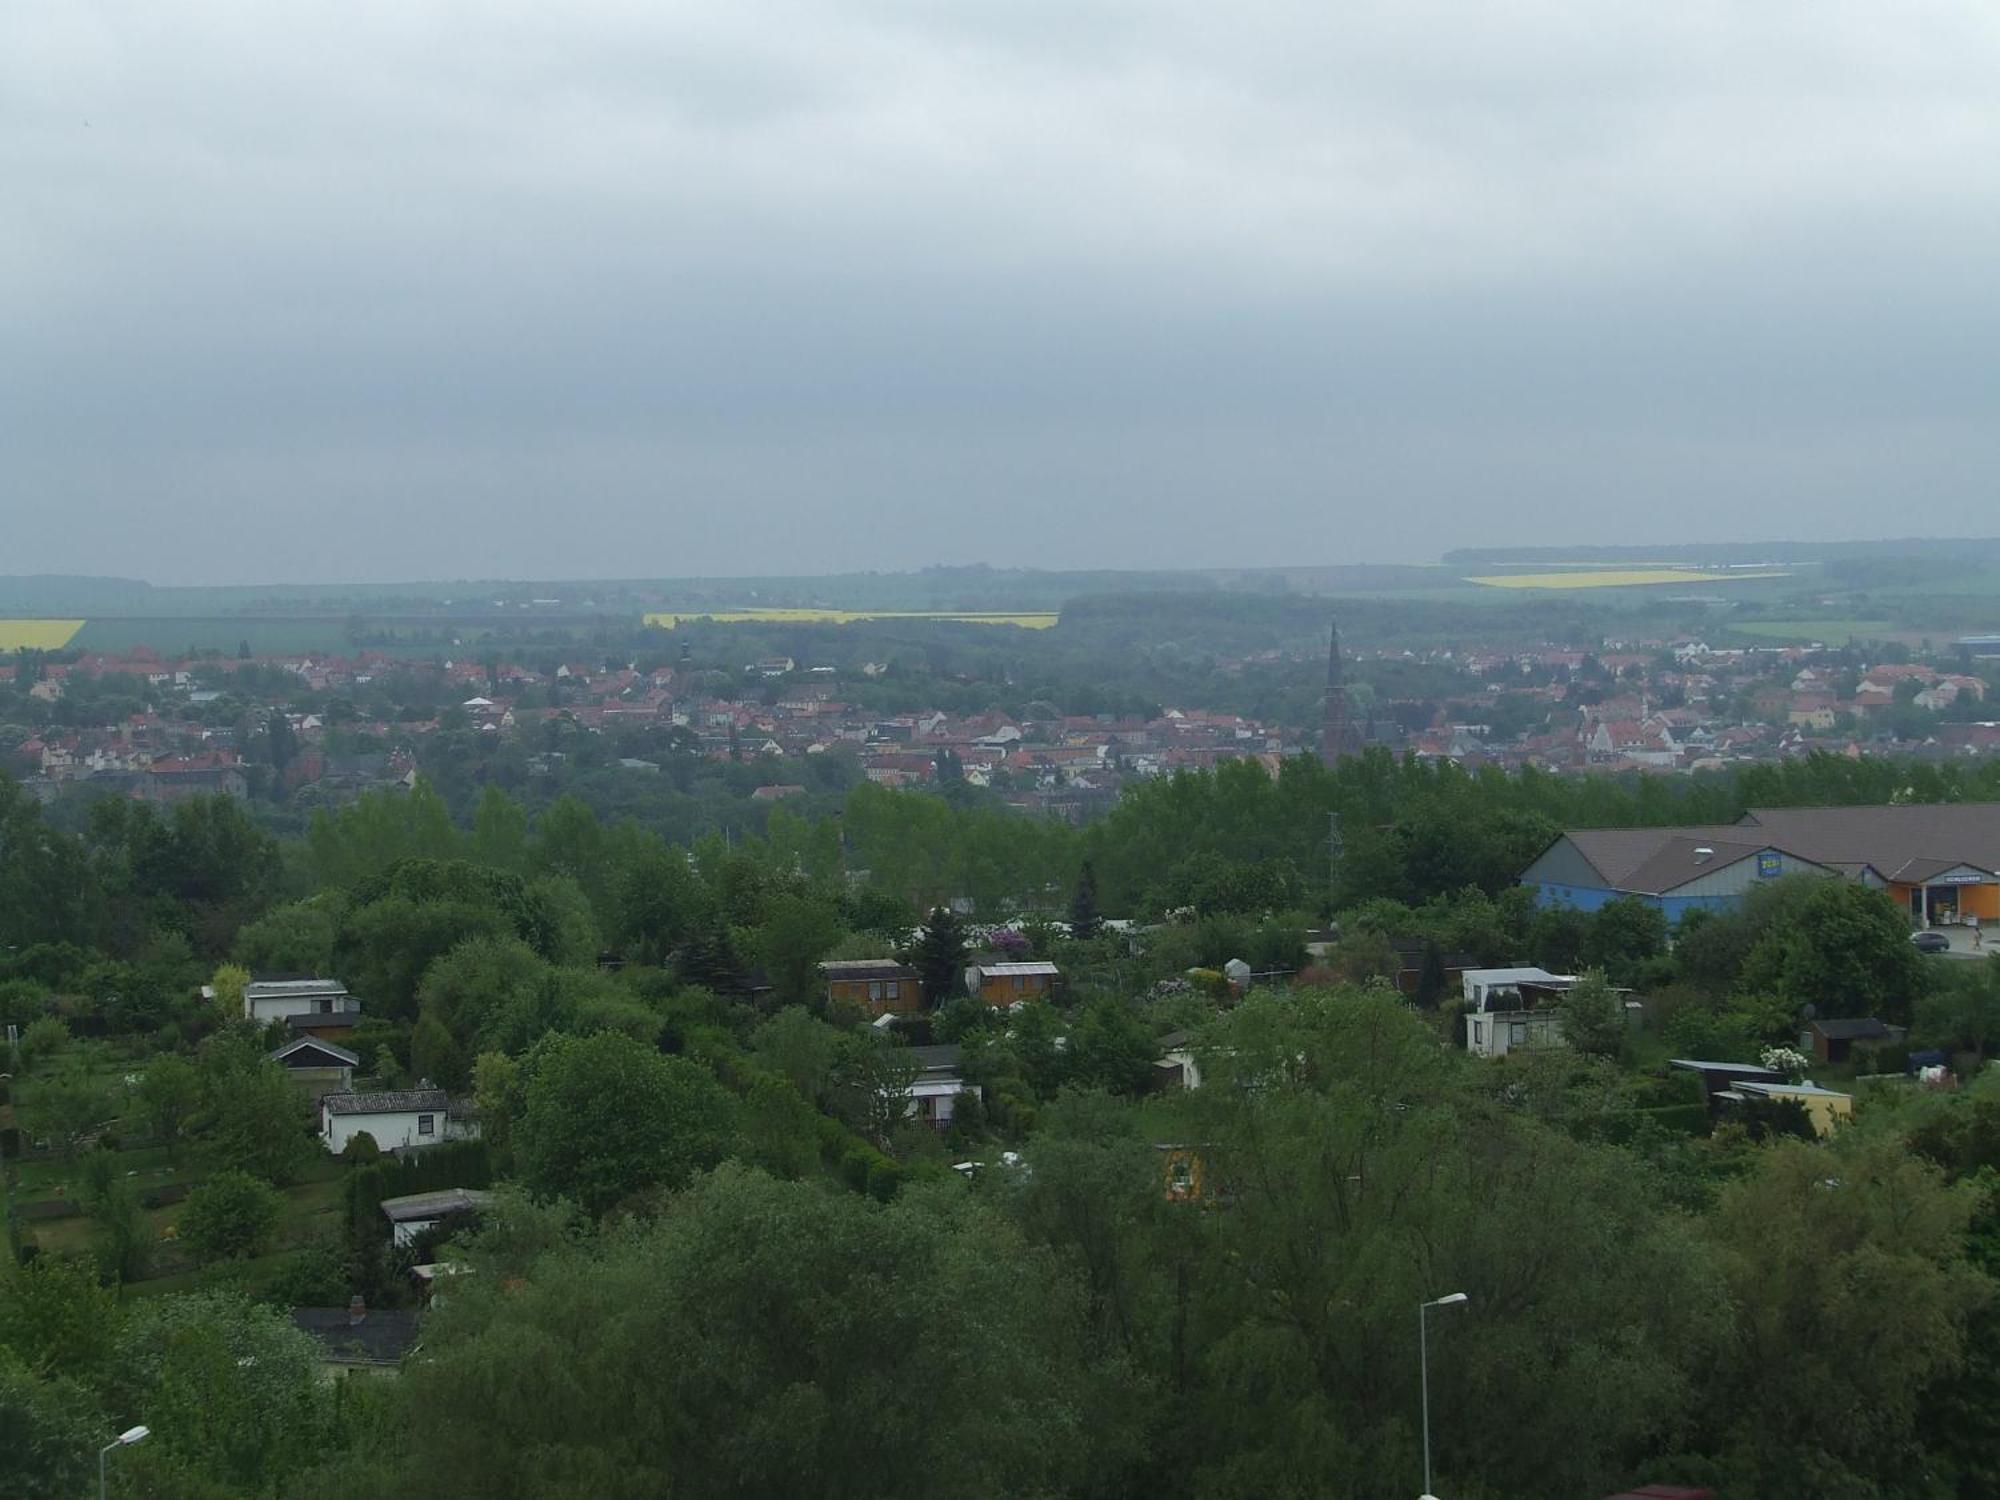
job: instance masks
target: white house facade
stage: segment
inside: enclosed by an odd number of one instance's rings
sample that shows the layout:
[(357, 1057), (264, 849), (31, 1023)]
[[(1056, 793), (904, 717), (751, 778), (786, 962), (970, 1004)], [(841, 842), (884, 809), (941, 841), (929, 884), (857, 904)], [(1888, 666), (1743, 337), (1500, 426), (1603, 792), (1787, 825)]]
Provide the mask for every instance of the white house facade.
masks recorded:
[(266, 1023), (300, 1015), (340, 1013), (359, 1009), (359, 1002), (349, 994), (341, 981), (322, 978), (253, 980), (244, 987), (244, 1018), (253, 1022)]
[(967, 1088), (959, 1070), (961, 1049), (956, 1045), (917, 1046), (909, 1049), (919, 1069), (907, 1088), (908, 1116), (939, 1131), (948, 1128), (954, 1120), (957, 1096)]
[(1465, 1047), (1472, 1054), (1495, 1059), (1514, 1051), (1542, 1049), (1564, 1045), (1560, 1014), (1551, 1003), (1578, 982), (1575, 975), (1556, 975), (1538, 967), (1466, 969), (1461, 977), (1465, 1006)]
[(397, 1248), (407, 1248), (425, 1231), (434, 1227), (454, 1213), (482, 1212), (491, 1206), (494, 1196), (488, 1191), (454, 1188), (383, 1199), (379, 1207), (391, 1226), (393, 1244)]
[(451, 1119), (449, 1098), (443, 1089), (420, 1089), (361, 1094), (348, 1093), (330, 1094), (321, 1100), (322, 1124), (320, 1137), (328, 1152), (339, 1155), (355, 1137), (366, 1132), (383, 1151), (420, 1149), (450, 1140), (476, 1137), (476, 1125)]

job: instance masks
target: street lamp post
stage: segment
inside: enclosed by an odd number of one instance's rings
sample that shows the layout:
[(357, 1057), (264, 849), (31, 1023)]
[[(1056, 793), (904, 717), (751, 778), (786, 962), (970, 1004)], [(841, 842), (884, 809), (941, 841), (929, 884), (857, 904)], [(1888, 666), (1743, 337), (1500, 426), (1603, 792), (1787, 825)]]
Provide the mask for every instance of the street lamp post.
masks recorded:
[(1422, 1422), (1424, 1477), (1424, 1500), (1433, 1500), (1428, 1390), (1427, 1313), (1430, 1308), (1462, 1305), (1470, 1301), (1467, 1294), (1459, 1292), (1419, 1303), (1420, 1336), (1420, 1364), (1422, 1388)]
[(150, 1434), (150, 1429), (142, 1424), (129, 1429), (100, 1449), (100, 1500), (105, 1500), (108, 1493), (107, 1466), (108, 1454), (114, 1449), (135, 1444), (144, 1441)]

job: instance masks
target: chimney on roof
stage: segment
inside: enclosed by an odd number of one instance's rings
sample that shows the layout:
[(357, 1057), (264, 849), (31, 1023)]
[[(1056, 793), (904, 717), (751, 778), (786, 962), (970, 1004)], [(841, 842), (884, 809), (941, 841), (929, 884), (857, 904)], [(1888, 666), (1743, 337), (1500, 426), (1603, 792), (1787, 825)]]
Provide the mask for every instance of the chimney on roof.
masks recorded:
[(348, 1322), (350, 1327), (360, 1325), (365, 1319), (367, 1312), (363, 1296), (356, 1294), (350, 1298), (348, 1306)]

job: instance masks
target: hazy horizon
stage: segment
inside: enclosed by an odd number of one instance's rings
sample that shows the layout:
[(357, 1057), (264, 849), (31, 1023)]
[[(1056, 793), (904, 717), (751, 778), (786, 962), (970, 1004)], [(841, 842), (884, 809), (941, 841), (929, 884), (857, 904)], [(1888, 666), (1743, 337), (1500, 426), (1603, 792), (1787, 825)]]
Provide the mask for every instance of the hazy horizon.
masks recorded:
[(2000, 14), (1922, 0), (1889, 13), (1860, 3), (1496, 9), (1447, 0), (1352, 6), (966, 0), (949, 7), (683, 4), (254, 6), (237, 0), (120, 1), (0, 13), (0, 574), (135, 576), (160, 585), (791, 576), (960, 565), (1135, 570), (1427, 563), (1451, 547), (1965, 534), (1992, 505), (1999, 471)]

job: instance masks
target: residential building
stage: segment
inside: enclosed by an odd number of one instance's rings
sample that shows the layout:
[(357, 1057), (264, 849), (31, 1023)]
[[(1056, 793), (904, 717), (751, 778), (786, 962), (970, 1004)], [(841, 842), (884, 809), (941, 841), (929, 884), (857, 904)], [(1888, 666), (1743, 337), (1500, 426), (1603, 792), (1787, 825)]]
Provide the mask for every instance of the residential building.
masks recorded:
[(301, 1036), (270, 1052), (269, 1058), (287, 1070), (288, 1075), (316, 1099), (330, 1093), (351, 1092), (353, 1072), (360, 1062), (358, 1055), (335, 1044), (313, 1036)]
[(915, 1046), (909, 1049), (919, 1069), (908, 1088), (910, 1117), (939, 1131), (949, 1128), (955, 1116), (957, 1098), (968, 1088), (960, 1071), (962, 1049), (956, 1045)]
[(391, 1091), (329, 1094), (321, 1100), (321, 1140), (329, 1152), (340, 1155), (355, 1136), (366, 1132), (384, 1152), (417, 1149), (477, 1134), (476, 1127), (451, 1118), (450, 1100), (443, 1089), (422, 1088)]
[(916, 1014), (925, 1007), (921, 977), (916, 970), (892, 958), (823, 961), (820, 966), (826, 985), (826, 997), (829, 1005), (852, 1005), (872, 1018), (887, 1014)]
[(1738, 1101), (1758, 1099), (1795, 1102), (1802, 1107), (1816, 1135), (1824, 1139), (1853, 1115), (1853, 1096), (1820, 1087), (1809, 1081), (1795, 1083), (1787, 1081), (1746, 1081), (1740, 1081), (1719, 1097)]
[(1560, 1013), (1553, 1007), (1562, 994), (1577, 983), (1577, 976), (1553, 974), (1539, 967), (1520, 966), (1505, 968), (1465, 969), (1461, 979), (1465, 1010), (1465, 1045), (1468, 1052), (1488, 1058), (1500, 1058), (1511, 1052), (1563, 1046)]
[(1901, 1035), (1900, 1031), (1873, 1017), (1844, 1019), (1820, 1018), (1810, 1022), (1801, 1037), (1801, 1050), (1809, 1051), (1815, 1061), (1825, 1064), (1844, 1064), (1852, 1060), (1853, 1047), (1857, 1042), (1867, 1046), (1887, 1046)]
[(418, 1317), (413, 1311), (370, 1309), (358, 1295), (345, 1307), (292, 1309), (293, 1324), (313, 1338), (321, 1350), (322, 1377), (329, 1381), (348, 1375), (393, 1374), (418, 1339)]
[(1050, 995), (1060, 977), (1060, 970), (1051, 962), (996, 962), (973, 964), (964, 972), (968, 993), (990, 1005), (1005, 1007), (1025, 1000), (1044, 999)]
[(488, 1191), (457, 1188), (384, 1198), (379, 1208), (391, 1227), (392, 1243), (396, 1249), (407, 1248), (425, 1231), (435, 1227), (451, 1215), (483, 1212), (491, 1207), (494, 1195)]
[(1781, 1083), (1785, 1081), (1784, 1074), (1760, 1065), (1693, 1059), (1671, 1059), (1670, 1067), (1694, 1073), (1702, 1087), (1705, 1105), (1712, 1117), (1720, 1112), (1718, 1101), (1726, 1097), (1742, 1082), (1760, 1082)]
[(359, 1009), (359, 1004), (340, 980), (303, 976), (274, 976), (252, 979), (243, 990), (243, 1018), (254, 1022), (266, 1023), (299, 1015), (334, 1014)]

